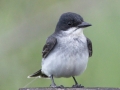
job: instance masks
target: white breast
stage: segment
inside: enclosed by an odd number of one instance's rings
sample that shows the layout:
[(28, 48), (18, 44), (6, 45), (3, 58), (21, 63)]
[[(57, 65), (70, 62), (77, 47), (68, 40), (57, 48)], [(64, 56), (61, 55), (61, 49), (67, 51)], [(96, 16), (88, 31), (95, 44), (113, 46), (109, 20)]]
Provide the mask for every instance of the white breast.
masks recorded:
[(70, 35), (66, 37), (57, 37), (57, 42), (58, 42), (56, 46), (47, 57), (48, 58), (43, 59), (42, 62), (42, 72), (49, 76), (52, 75), (55, 77), (66, 77), (75, 76), (79, 75), (86, 69), (88, 60), (88, 51), (86, 41), (86, 37), (83, 35), (78, 36), (74, 34)]

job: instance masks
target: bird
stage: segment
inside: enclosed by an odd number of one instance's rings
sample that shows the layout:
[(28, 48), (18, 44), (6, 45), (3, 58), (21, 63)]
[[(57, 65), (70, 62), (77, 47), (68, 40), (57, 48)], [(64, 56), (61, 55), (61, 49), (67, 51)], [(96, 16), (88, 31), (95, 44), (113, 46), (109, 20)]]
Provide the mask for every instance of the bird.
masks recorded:
[(90, 39), (85, 36), (83, 32), (83, 29), (92, 25), (84, 21), (84, 19), (79, 14), (71, 12), (66, 12), (61, 15), (56, 26), (54, 33), (49, 36), (46, 41), (46, 43), (43, 48), (42, 55), (42, 61), (41, 66), (43, 67), (36, 72), (31, 75), (28, 76), (28, 78), (34, 77), (45, 78), (50, 78), (52, 83), (50, 86), (51, 87), (64, 87), (63, 85), (57, 86), (54, 80), (54, 78), (58, 78), (63, 77), (67, 78), (72, 77), (75, 83), (72, 87), (77, 88), (81, 88), (85, 86), (79, 85), (77, 81), (74, 76), (78, 76), (80, 75), (86, 70), (88, 62), (89, 57), (91, 57), (93, 53), (92, 47), (92, 43)]

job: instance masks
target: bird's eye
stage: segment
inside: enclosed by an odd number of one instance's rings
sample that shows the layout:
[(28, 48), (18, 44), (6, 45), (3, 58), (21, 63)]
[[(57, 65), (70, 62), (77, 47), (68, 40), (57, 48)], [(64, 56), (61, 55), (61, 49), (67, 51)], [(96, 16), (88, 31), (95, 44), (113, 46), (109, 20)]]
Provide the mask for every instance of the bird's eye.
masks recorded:
[(71, 26), (72, 24), (72, 22), (68, 22), (68, 25)]

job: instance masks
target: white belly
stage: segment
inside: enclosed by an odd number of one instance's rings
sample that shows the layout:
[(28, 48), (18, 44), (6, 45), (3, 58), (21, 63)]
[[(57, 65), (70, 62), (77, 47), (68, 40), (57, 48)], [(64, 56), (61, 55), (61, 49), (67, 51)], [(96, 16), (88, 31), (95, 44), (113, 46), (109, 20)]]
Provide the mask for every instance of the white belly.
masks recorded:
[(49, 76), (53, 75), (55, 77), (68, 77), (80, 75), (82, 73), (83, 73), (87, 66), (88, 58), (89, 57), (88, 54), (87, 44), (85, 44), (83, 48), (82, 44), (84, 44), (77, 41), (76, 42), (70, 43), (68, 44), (70, 45), (65, 45), (65, 42), (64, 45), (66, 46), (62, 47), (57, 46), (56, 45), (57, 49), (56, 48), (46, 57), (48, 58), (43, 59), (42, 62), (42, 72)]
[(73, 56), (65, 55), (67, 56), (63, 55), (60, 55), (56, 53), (53, 53), (55, 54), (49, 56), (47, 60), (47, 58), (43, 61), (42, 70), (45, 74), (49, 76), (52, 75), (55, 77), (67, 77), (80, 75), (86, 68), (87, 67), (88, 57), (85, 57), (84, 54), (81, 58), (81, 56), (77, 54), (78, 55)]

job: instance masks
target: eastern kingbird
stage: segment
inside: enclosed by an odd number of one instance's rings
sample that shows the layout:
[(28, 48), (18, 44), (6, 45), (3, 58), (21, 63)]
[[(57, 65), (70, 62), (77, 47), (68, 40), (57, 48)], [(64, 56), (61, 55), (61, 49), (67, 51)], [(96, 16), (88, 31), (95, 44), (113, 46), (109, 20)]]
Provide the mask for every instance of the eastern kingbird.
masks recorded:
[(75, 76), (77, 76), (83, 73), (85, 70), (87, 66), (88, 60), (88, 58), (92, 56), (92, 43), (83, 33), (83, 29), (92, 25), (86, 22), (85, 22), (81, 16), (75, 13), (69, 12), (62, 14), (56, 26), (55, 32), (51, 35), (48, 38), (45, 45), (44, 45), (42, 53), (42, 68), (33, 74), (29, 76), (28, 77), (28, 78), (33, 77), (37, 77), (50, 78), (52, 82), (51, 87), (63, 87), (61, 86), (56, 86), (55, 82), (54, 81), (53, 77), (59, 78), (60, 77), (73, 77), (74, 81), (75, 81), (75, 85), (71, 86), (74, 87), (83, 87), (80, 85), (78, 85), (77, 80), (76, 82)]

